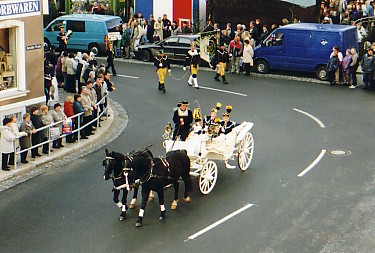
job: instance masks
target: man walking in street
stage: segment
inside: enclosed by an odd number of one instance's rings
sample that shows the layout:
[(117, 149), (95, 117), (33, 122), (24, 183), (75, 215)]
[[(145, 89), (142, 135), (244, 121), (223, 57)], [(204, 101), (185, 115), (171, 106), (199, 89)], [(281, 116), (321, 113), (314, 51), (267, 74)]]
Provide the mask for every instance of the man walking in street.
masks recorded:
[(190, 45), (190, 49), (187, 53), (186, 59), (184, 65), (183, 70), (186, 71), (186, 66), (189, 65), (190, 65), (191, 76), (189, 77), (188, 84), (191, 86), (195, 85), (193, 86), (197, 89), (199, 89), (199, 87), (197, 77), (200, 61), (200, 54), (197, 50), (194, 43), (193, 43)]
[(165, 81), (167, 70), (168, 67), (168, 72), (171, 73), (170, 62), (168, 58), (164, 53), (164, 50), (160, 49), (162, 50), (159, 50), (159, 54), (154, 60), (154, 66), (158, 67), (157, 68), (156, 73), (157, 71), (159, 82), (158, 90), (164, 92), (162, 93), (166, 93), (165, 82)]
[(226, 44), (222, 43), (219, 50), (217, 50), (217, 57), (218, 61), (217, 70), (216, 76), (213, 78), (217, 81), (220, 81), (219, 78), (221, 75), (223, 82), (223, 84), (228, 84), (225, 77), (225, 71), (226, 65), (229, 60), (228, 52), (227, 52), (226, 48)]

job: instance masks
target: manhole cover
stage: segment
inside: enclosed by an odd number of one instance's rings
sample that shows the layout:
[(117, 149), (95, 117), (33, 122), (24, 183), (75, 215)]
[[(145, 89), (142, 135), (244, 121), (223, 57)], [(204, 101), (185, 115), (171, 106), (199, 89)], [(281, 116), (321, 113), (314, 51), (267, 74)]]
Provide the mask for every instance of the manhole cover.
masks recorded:
[(351, 151), (347, 150), (342, 150), (338, 149), (336, 150), (330, 150), (328, 153), (333, 156), (346, 156), (351, 154)]

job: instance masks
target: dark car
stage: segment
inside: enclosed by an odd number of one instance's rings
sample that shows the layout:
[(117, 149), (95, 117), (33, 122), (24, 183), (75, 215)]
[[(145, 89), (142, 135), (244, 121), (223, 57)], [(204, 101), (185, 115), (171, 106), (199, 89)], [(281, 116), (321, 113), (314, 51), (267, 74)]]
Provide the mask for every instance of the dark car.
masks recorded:
[(172, 36), (162, 41), (151, 44), (147, 44), (138, 46), (137, 57), (139, 59), (146, 62), (151, 61), (154, 57), (158, 55), (158, 50), (163, 49), (165, 54), (172, 60), (179, 61), (184, 61), (187, 53), (190, 49), (190, 45), (195, 41), (198, 43), (196, 48), (199, 48), (199, 35), (178, 35), (176, 36)]

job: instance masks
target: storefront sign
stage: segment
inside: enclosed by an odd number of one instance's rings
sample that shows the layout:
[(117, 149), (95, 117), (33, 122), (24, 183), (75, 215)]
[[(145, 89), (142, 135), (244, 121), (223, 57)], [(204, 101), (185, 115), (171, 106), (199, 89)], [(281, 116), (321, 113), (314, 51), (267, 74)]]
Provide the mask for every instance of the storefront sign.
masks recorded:
[(42, 44), (34, 44), (36, 45), (32, 45), (26, 46), (26, 49), (27, 51), (32, 50), (38, 49), (42, 48)]
[(110, 41), (121, 40), (121, 36), (120, 32), (109, 32), (108, 35), (108, 40)]
[(11, 1), (0, 1), (0, 20), (14, 18), (25, 17), (30, 16), (41, 15), (41, 1), (39, 0), (19, 0), (13, 1), (15, 0)]

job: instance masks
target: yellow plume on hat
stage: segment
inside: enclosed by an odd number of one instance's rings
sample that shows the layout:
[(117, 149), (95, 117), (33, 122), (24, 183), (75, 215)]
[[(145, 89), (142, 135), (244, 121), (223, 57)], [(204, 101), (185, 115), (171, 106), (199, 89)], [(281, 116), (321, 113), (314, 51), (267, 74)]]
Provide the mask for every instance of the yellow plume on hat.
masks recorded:
[(222, 105), (220, 102), (217, 102), (216, 107), (217, 110), (220, 110)]
[(227, 113), (231, 113), (232, 109), (232, 106), (231, 105), (227, 105), (226, 108)]
[(216, 124), (221, 122), (221, 119), (219, 118), (215, 118), (214, 120), (214, 124), (215, 122)]

